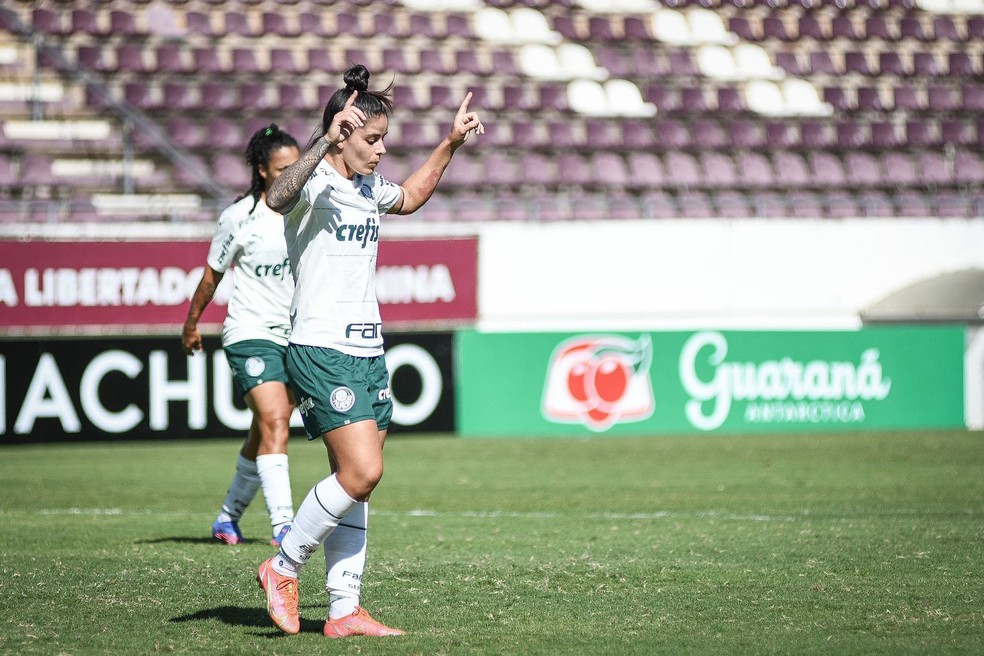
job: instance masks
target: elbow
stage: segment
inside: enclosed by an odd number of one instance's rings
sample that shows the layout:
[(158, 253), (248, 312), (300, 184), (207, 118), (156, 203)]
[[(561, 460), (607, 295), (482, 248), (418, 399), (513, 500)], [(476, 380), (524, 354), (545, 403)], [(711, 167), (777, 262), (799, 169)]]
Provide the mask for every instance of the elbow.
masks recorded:
[(288, 212), (296, 202), (290, 202), (290, 199), (286, 199), (273, 195), (268, 194), (266, 201), (267, 206), (272, 210), (280, 214), (284, 214)]

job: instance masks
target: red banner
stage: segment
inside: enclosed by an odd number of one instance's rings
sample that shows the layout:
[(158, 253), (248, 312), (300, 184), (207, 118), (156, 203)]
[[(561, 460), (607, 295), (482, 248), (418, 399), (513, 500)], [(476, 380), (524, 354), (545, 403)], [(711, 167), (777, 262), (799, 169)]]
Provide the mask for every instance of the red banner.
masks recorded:
[[(0, 240), (0, 332), (9, 334), (43, 332), (175, 332), (185, 319), (190, 298), (199, 283), (208, 250), (208, 241), (24, 241)], [(377, 273), (377, 291), (384, 321), (402, 324), (432, 324), (473, 321), (477, 313), (477, 239), (381, 241)], [(227, 275), (202, 319), (202, 324), (222, 324), (232, 278)]]

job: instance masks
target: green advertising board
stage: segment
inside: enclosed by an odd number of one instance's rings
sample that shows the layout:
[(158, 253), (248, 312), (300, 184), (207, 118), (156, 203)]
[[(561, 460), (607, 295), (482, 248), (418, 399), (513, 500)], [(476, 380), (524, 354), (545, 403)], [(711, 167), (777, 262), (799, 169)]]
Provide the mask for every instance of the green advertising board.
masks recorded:
[(955, 428), (963, 426), (963, 359), (964, 329), (958, 326), (871, 327), (855, 331), (713, 331), (633, 333), (483, 333), (464, 330), (457, 335), (457, 428), (462, 437), (684, 434), (711, 432), (736, 433), (793, 432), (912, 428)]

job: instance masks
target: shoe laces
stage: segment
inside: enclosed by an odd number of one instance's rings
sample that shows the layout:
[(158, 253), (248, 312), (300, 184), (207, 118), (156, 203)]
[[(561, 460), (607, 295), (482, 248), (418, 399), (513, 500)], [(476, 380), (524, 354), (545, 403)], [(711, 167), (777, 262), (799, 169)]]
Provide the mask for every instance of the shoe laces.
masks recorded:
[(298, 602), (297, 590), (295, 586), (296, 581), (286, 577), (275, 586), (277, 590), (282, 593), (282, 598), (284, 601), (284, 605), (287, 610), (297, 610)]

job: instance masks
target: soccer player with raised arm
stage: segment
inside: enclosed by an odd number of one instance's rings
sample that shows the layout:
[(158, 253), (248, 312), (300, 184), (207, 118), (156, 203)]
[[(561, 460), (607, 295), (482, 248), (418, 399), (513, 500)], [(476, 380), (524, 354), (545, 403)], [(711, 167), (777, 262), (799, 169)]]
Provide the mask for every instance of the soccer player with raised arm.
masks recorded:
[(360, 605), (361, 580), (366, 558), (368, 502), (383, 473), (383, 448), (393, 408), (384, 356), (381, 320), (375, 292), (375, 273), (381, 217), (385, 214), (410, 214), (429, 200), (453, 155), (471, 133), (481, 134), (485, 130), (476, 113), (468, 110), (469, 94), (464, 98), (447, 135), (418, 170), (400, 185), (386, 180), (374, 170), (387, 150), (384, 145), (392, 105), (388, 90), (369, 91), (369, 71), (359, 64), (344, 71), (344, 87), (336, 91), (325, 106), (319, 133), (307, 151), (275, 181), (268, 194), (268, 205), (284, 215), (285, 233), (295, 283), (287, 361), (289, 379), (310, 439), (322, 439), (327, 449), (332, 474), (314, 486), (299, 507), (292, 527), (276, 555), (259, 565), (258, 579), (266, 594), (269, 615), (278, 628), (290, 634), (300, 631), (297, 575), (323, 543), (325, 550), (329, 610), (323, 633), (331, 638), (358, 635), (391, 636), (403, 634), (374, 620)]

